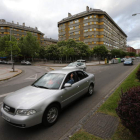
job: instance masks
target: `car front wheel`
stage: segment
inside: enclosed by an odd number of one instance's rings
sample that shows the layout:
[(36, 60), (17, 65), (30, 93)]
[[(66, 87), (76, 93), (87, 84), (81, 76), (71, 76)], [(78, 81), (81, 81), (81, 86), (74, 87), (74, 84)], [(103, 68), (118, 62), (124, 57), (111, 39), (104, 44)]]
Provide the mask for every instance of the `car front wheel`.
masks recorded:
[(56, 120), (57, 121), (59, 116), (60, 110), (59, 106), (57, 104), (53, 104), (49, 106), (44, 113), (42, 122), (44, 126), (52, 126), (55, 122), (56, 124)]
[(88, 94), (86, 95), (91, 96), (93, 94), (94, 88), (93, 84), (90, 84), (89, 88), (88, 89)]

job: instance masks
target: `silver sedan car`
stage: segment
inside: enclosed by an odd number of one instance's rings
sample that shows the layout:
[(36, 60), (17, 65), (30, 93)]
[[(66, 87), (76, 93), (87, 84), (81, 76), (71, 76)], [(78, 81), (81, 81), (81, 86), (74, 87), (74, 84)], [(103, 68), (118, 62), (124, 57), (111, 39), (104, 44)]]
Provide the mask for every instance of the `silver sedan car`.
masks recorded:
[(75, 62), (71, 63), (67, 66), (61, 69), (80, 69), (84, 71), (86, 71), (86, 66), (85, 62)]
[[(58, 70), (56, 71), (52, 71), (48, 73), (47, 73), (40, 78), (31, 85), (14, 92), (5, 97), (2, 104), (1, 109), (2, 118), (8, 122), (10, 124), (17, 127), (24, 128), (30, 127), (41, 123), (45, 126), (51, 126), (57, 121), (60, 114), (61, 109), (81, 96), (85, 94), (89, 95), (89, 96), (93, 94), (94, 87), (95, 83), (95, 78), (93, 74), (87, 73), (81, 70)], [(73, 78), (73, 83), (68, 82), (70, 79), (72, 74)]]

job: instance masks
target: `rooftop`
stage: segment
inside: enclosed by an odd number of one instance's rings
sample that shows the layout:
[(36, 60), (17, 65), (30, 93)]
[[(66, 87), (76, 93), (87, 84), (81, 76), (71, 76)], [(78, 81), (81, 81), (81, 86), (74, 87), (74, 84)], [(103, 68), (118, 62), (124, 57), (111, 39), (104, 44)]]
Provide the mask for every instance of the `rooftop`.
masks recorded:
[(16, 28), (21, 28), (25, 30), (30, 30), (31, 31), (40, 33), (44, 35), (43, 33), (39, 31), (37, 27), (33, 28), (29, 26), (30, 27), (25, 26), (25, 23), (24, 23), (21, 25), (19, 25), (18, 21), (17, 24), (12, 21), (12, 23), (10, 22), (6, 22), (6, 20), (4, 19), (0, 19), (0, 26), (8, 26)]
[(68, 13), (68, 17), (67, 18), (63, 18), (62, 20), (58, 22), (58, 28), (59, 26), (59, 25), (69, 21), (73, 21), (72, 20), (87, 16), (91, 14), (97, 14), (104, 15), (119, 29), (127, 38), (127, 36), (124, 32), (114, 21), (106, 12), (99, 9), (97, 9), (89, 8), (87, 5), (86, 10), (86, 11), (78, 13), (79, 14), (71, 15), (71, 13)]

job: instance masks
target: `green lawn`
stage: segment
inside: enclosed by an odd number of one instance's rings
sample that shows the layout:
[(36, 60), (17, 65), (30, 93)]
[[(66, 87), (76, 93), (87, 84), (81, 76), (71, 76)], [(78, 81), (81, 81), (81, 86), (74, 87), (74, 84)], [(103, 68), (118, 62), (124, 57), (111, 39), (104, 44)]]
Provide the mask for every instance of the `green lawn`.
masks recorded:
[[(99, 112), (110, 115), (117, 117), (118, 117), (115, 110), (117, 108), (118, 102), (120, 98), (121, 90), (125, 91), (131, 87), (136, 86), (140, 86), (140, 82), (136, 78), (136, 73), (138, 69), (140, 66), (138, 66), (123, 82), (115, 91), (106, 101), (97, 111), (98, 112)], [(124, 127), (120, 122), (118, 126), (118, 127), (115, 133), (111, 139), (112, 140), (136, 140), (136, 138), (132, 135), (130, 131)], [(73, 135), (70, 139), (71, 140), (101, 140), (103, 139), (94, 136), (88, 133), (83, 130), (82, 130), (78, 132)]]

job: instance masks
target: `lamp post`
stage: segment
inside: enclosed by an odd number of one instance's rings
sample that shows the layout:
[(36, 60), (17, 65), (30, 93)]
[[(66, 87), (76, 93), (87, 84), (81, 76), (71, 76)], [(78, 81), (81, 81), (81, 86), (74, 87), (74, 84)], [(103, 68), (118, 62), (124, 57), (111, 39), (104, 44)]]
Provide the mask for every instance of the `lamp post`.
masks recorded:
[(140, 13), (134, 13), (136, 14), (132, 14), (132, 16), (136, 16), (138, 14), (140, 14)]
[(14, 72), (14, 68), (12, 55), (12, 51), (11, 38), (11, 32), (12, 28), (10, 28), (10, 40), (11, 52), (11, 56), (12, 68)]

